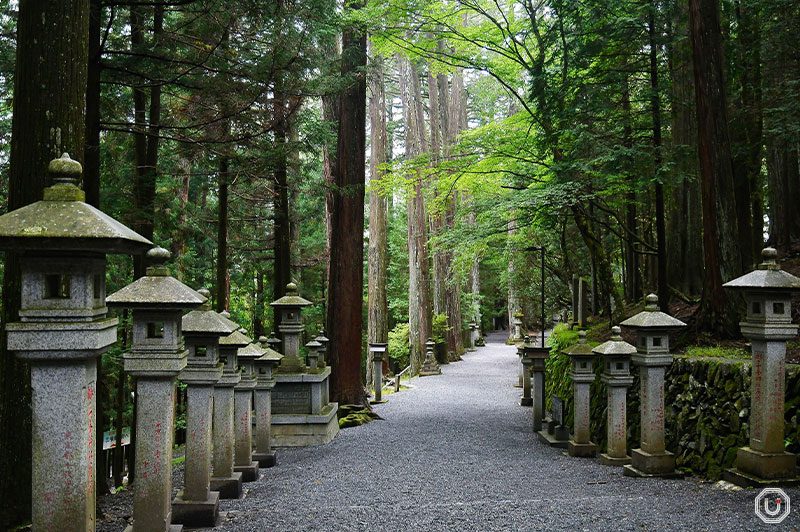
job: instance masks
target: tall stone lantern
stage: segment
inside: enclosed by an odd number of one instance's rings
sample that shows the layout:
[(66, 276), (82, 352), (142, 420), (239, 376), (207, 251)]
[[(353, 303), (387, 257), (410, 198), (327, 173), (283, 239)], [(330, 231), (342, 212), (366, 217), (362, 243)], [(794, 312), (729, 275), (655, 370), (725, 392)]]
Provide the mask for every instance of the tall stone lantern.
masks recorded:
[(532, 425), (533, 431), (538, 433), (542, 432), (543, 426), (545, 406), (545, 384), (546, 362), (550, 355), (550, 348), (540, 346), (536, 346), (533, 340), (523, 347), (525, 355), (531, 362), (530, 368), (531, 378), (532, 414)]
[(320, 357), (318, 362), (320, 367), (324, 368), (326, 365), (327, 347), (330, 341), (325, 335), (324, 327), (321, 327), (318, 336), (314, 340), (320, 343), (321, 347), (319, 351)]
[(651, 476), (668, 477), (683, 477), (675, 469), (675, 458), (673, 454), (666, 451), (664, 427), (664, 382), (666, 369), (672, 362), (672, 356), (669, 349), (669, 332), (687, 325), (679, 320), (659, 311), (658, 298), (655, 294), (648, 294), (644, 311), (622, 322), (621, 326), (634, 329), (637, 335), (637, 353), (632, 356), (633, 364), (639, 367), (640, 381), (641, 447), (631, 452), (631, 464), (625, 466), (623, 472), (626, 476), (647, 477)]
[(570, 374), (573, 384), (574, 410), (574, 424), (573, 437), (568, 443), (568, 452), (570, 456), (581, 457), (594, 457), (596, 453), (596, 445), (590, 441), (590, 388), (595, 379), (593, 364), (594, 354), (591, 346), (586, 343), (586, 331), (580, 330), (578, 334), (578, 343), (562, 351), (565, 355), (569, 356), (571, 363), (571, 370)]
[(631, 356), (637, 352), (636, 347), (622, 340), (620, 327), (615, 325), (612, 329), (612, 336), (610, 340), (594, 348), (593, 353), (601, 356), (604, 364), (604, 371), (601, 379), (607, 386), (607, 452), (601, 455), (601, 462), (607, 465), (621, 466), (630, 463), (630, 458), (627, 454), (627, 426), (626, 422), (627, 390), (633, 382), (633, 378), (630, 373), (630, 366)]
[(513, 316), (513, 323), (514, 331), (511, 340), (517, 348), (517, 354), (519, 358), (518, 373), (518, 381), (515, 387), (523, 387), (524, 373), (524, 369), (522, 363), (522, 345), (524, 338), (522, 333), (523, 325), (523, 314), (516, 312)]
[(370, 360), (373, 365), (373, 374), (374, 382), (373, 382), (375, 402), (382, 402), (383, 372), (383, 358), (387, 351), (388, 347), (388, 343), (369, 343)]
[(151, 242), (85, 202), (85, 195), (78, 185), (82, 171), (81, 165), (65, 154), (48, 166), (52, 186), (45, 188), (42, 200), (0, 216), (0, 249), (20, 253), (21, 303), (18, 322), (6, 324), (8, 350), (30, 364), (32, 395), (32, 521), (34, 530), (95, 531), (96, 365), (95, 358), (105, 352), (116, 340), (117, 319), (106, 317), (105, 292), (106, 253), (140, 254), (152, 247)]
[[(250, 339), (236, 329), (234, 332), (220, 338), (219, 343), (220, 360), (223, 366), (223, 375), (214, 387), (213, 436), (213, 472), (211, 480), (211, 490), (220, 492), (220, 499), (236, 499), (241, 497), (242, 473), (234, 470), (236, 433), (234, 391), (235, 387), (241, 380), (241, 374), (237, 358), (239, 348), (245, 347), (250, 343)], [(238, 327), (224, 312), (220, 314), (228, 323)]]
[(260, 467), (273, 467), (276, 462), (276, 455), (271, 446), (271, 394), (275, 384), (274, 371), (283, 356), (269, 347), (268, 339), (263, 336), (258, 339), (263, 355), (255, 359), (256, 381), (257, 381), (254, 393), (256, 423), (256, 434), (255, 439), (256, 449), (251, 458), (258, 463)]
[(526, 335), (522, 344), (518, 346), (518, 350), (522, 353), (521, 360), (523, 371), (523, 393), (520, 399), (520, 406), (532, 406), (533, 402), (531, 395), (531, 367), (534, 360), (527, 355), (532, 351), (529, 348), (533, 346), (529, 336)]
[(182, 317), (182, 330), (185, 344), (188, 350), (187, 365), (179, 375), (179, 379), (186, 384), (187, 407), (186, 418), (186, 430), (187, 436), (184, 475), (184, 489), (177, 494), (172, 507), (172, 522), (199, 527), (214, 527), (218, 516), (219, 493), (210, 490), (213, 399), (214, 386), (222, 377), (223, 369), (219, 356), (219, 338), (234, 331), (236, 326), (212, 310), (209, 302), (211, 295), (207, 289), (201, 289), (197, 292), (208, 299), (199, 309), (192, 310)]
[[(241, 372), (241, 380), (234, 386), (235, 406), (235, 448), (234, 471), (242, 473), (242, 482), (254, 482), (258, 478), (259, 464), (252, 457), (252, 419), (253, 393), (256, 387), (256, 377), (254, 368), (255, 360), (263, 355), (261, 348), (251, 342), (237, 350), (237, 359)], [(243, 331), (237, 332), (243, 336)]]
[(725, 476), (730, 481), (742, 486), (793, 485), (800, 483), (797, 471), (796, 456), (784, 450), (785, 361), (786, 343), (797, 336), (798, 325), (792, 323), (791, 312), (791, 295), (800, 291), (800, 279), (782, 270), (777, 263), (777, 251), (772, 248), (765, 248), (762, 252), (762, 262), (756, 270), (722, 285), (727, 288), (741, 292), (746, 302), (746, 319), (740, 323), (742, 334), (751, 341), (752, 361), (750, 432), (749, 445), (738, 450), (735, 468), (728, 470)]
[(133, 309), (133, 337), (130, 351), (124, 354), (124, 370), (136, 378), (137, 417), (136, 422), (136, 469), (137, 475), (134, 490), (133, 524), (127, 530), (134, 532), (179, 531), (183, 525), (171, 525), (171, 493), (173, 429), (175, 418), (175, 379), (186, 364), (187, 351), (184, 347), (181, 331), (183, 309), (198, 307), (207, 299), (171, 276), (165, 264), (170, 256), (169, 251), (157, 247), (149, 251), (146, 256), (151, 263), (144, 276), (106, 298), (106, 305)]
[(284, 356), (279, 367), (279, 372), (287, 373), (300, 372), (306, 370), (304, 362), (299, 358), (301, 338), (303, 327), (301, 319), (301, 309), (313, 304), (311, 302), (299, 296), (297, 285), (293, 283), (288, 283), (286, 289), (286, 295), (269, 304), (280, 310), (281, 321), (278, 327), (283, 339), (283, 352)]

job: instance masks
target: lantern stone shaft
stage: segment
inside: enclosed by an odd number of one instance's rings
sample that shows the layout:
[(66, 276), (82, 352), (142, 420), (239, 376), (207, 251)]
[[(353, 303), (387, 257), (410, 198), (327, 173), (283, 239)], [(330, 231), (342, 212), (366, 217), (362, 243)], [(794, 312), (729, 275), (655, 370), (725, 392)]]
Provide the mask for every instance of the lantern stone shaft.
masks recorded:
[(570, 375), (573, 382), (574, 412), (574, 422), (573, 437), (568, 443), (568, 455), (578, 457), (594, 457), (596, 453), (596, 445), (590, 441), (590, 393), (591, 385), (595, 379), (593, 364), (594, 354), (591, 347), (586, 343), (586, 331), (579, 331), (579, 342), (562, 352), (570, 357), (572, 369)]
[(254, 393), (256, 424), (256, 433), (255, 437), (256, 449), (252, 456), (253, 460), (257, 461), (260, 467), (273, 467), (276, 462), (276, 453), (272, 449), (271, 424), (272, 420), (271, 407), (271, 395), (276, 383), (274, 376), (275, 369), (280, 362), (282, 355), (270, 348), (268, 339), (262, 336), (259, 340), (263, 355), (255, 360), (256, 376), (257, 381)]
[(532, 405), (532, 427), (534, 432), (538, 432), (542, 431), (544, 418), (545, 406), (545, 380), (546, 362), (550, 355), (550, 349), (546, 347), (535, 346), (532, 341), (528, 344), (523, 346), (526, 358), (531, 361), (530, 370)]
[(236, 424), (235, 429), (235, 446), (234, 471), (242, 473), (242, 482), (251, 482), (257, 480), (259, 468), (258, 462), (252, 459), (252, 417), (253, 395), (256, 385), (254, 370), (254, 360), (263, 354), (260, 348), (252, 343), (239, 349), (236, 356), (242, 370), (242, 377), (239, 383), (234, 386)]
[(637, 335), (637, 353), (633, 355), (632, 361), (639, 368), (640, 382), (640, 414), (641, 446), (631, 452), (631, 465), (626, 465), (623, 472), (628, 476), (645, 477), (643, 476), (679, 477), (683, 475), (675, 471), (675, 456), (666, 450), (665, 439), (664, 381), (666, 369), (672, 362), (669, 345), (669, 331), (684, 327), (685, 323), (659, 311), (658, 298), (655, 294), (649, 294), (646, 298), (645, 310), (622, 322), (621, 326), (634, 329)]
[(636, 352), (636, 348), (621, 339), (621, 328), (615, 325), (612, 329), (612, 336), (610, 340), (594, 348), (592, 352), (603, 357), (604, 371), (601, 380), (607, 385), (607, 452), (601, 455), (601, 460), (604, 464), (621, 466), (630, 463), (630, 458), (627, 454), (627, 427), (626, 420), (627, 390), (633, 382), (633, 378), (630, 373), (630, 364), (631, 356)]
[(373, 386), (375, 395), (374, 396), (376, 402), (382, 402), (382, 395), (383, 377), (382, 373), (383, 365), (383, 358), (386, 352), (387, 352), (388, 344), (384, 343), (370, 343), (369, 346), (370, 358), (373, 364), (373, 373), (374, 381)]
[(164, 264), (170, 255), (164, 248), (154, 248), (147, 253), (147, 258), (151, 263), (144, 276), (106, 298), (107, 305), (133, 309), (133, 338), (130, 351), (124, 354), (124, 370), (136, 378), (137, 417), (136, 422), (136, 468), (137, 476), (134, 488), (133, 524), (127, 529), (133, 532), (179, 531), (182, 525), (171, 525), (171, 490), (173, 431), (175, 416), (175, 380), (180, 371), (185, 367), (187, 352), (184, 348), (181, 333), (181, 319), (183, 310), (201, 305), (207, 299), (171, 276)]
[(731, 482), (744, 486), (793, 485), (800, 484), (795, 455), (784, 450), (784, 415), (786, 370), (785, 363), (786, 343), (797, 336), (798, 325), (791, 322), (791, 295), (800, 291), (800, 279), (782, 270), (776, 261), (777, 253), (774, 248), (765, 248), (762, 252), (762, 262), (756, 270), (724, 284), (725, 287), (743, 293), (746, 305), (746, 318), (740, 324), (742, 334), (750, 340), (752, 353), (750, 430), (749, 445), (738, 450), (735, 468), (727, 471), (725, 477)]
[(520, 406), (532, 406), (533, 402), (531, 395), (531, 368), (533, 364), (533, 359), (529, 358), (524, 347), (530, 344), (530, 339), (526, 334), (523, 344), (518, 346), (518, 349), (521, 353), (522, 375), (523, 376), (522, 387), (523, 393), (520, 399)]
[(50, 163), (48, 170), (53, 186), (44, 189), (43, 199), (0, 216), (0, 250), (20, 252), (21, 304), (18, 322), (6, 324), (8, 351), (29, 364), (31, 375), (32, 443), (31, 514), (33, 530), (57, 530), (61, 532), (94, 531), (96, 499), (95, 481), (96, 387), (96, 359), (116, 341), (117, 319), (106, 317), (105, 292), (106, 253), (139, 254), (153, 246), (151, 242), (85, 202), (85, 196), (79, 185), (82, 167), (66, 154)]

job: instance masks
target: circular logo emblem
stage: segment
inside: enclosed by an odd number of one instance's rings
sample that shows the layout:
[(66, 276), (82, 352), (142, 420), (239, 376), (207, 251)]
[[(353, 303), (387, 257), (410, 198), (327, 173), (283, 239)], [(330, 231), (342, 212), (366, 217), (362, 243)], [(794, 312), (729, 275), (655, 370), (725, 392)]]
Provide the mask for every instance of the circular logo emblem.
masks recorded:
[(771, 524), (781, 523), (790, 513), (790, 498), (781, 488), (764, 488), (755, 499), (755, 513), (764, 523)]

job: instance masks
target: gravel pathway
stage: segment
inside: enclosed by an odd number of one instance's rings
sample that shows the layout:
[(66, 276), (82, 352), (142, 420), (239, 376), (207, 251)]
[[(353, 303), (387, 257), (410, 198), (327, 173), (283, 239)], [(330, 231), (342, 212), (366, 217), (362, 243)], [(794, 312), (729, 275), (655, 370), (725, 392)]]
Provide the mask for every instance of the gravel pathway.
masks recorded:
[[(755, 490), (723, 491), (695, 479), (679, 480), (634, 479), (623, 477), (620, 469), (601, 465), (596, 460), (572, 458), (537, 441), (531, 431), (531, 410), (517, 405), (521, 390), (513, 387), (517, 373), (515, 348), (503, 345), (504, 336), (490, 336), (487, 346), (465, 355), (463, 361), (441, 367), (444, 375), (413, 380), (415, 388), (388, 397), (388, 403), (374, 407), (383, 419), (342, 431), (332, 443), (322, 447), (279, 450), (277, 467), (264, 470), (259, 481), (245, 485), (246, 497), (237, 501), (222, 501), (221, 509), (225, 514), (217, 531), (393, 531), (420, 530), (453, 531), (568, 530), (572, 531), (715, 530), (794, 530), (800, 528), (800, 514), (797, 509), (780, 525), (765, 525), (753, 514)], [(800, 490), (788, 490), (796, 508), (800, 508)]]

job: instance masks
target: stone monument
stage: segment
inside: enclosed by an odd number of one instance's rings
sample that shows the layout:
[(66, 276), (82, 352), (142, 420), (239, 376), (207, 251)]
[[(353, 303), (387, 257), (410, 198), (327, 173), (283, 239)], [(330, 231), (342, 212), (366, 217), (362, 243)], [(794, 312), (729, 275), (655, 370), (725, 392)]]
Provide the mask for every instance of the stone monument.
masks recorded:
[(271, 445), (271, 425), (272, 421), (271, 406), (271, 394), (275, 384), (274, 371), (283, 356), (271, 348), (266, 337), (262, 336), (258, 339), (263, 355), (255, 360), (256, 376), (257, 381), (254, 393), (256, 424), (256, 435), (255, 439), (256, 449), (252, 456), (253, 460), (257, 461), (260, 467), (273, 467), (276, 462), (276, 454)]
[(420, 372), (420, 376), (425, 376), (440, 375), (441, 371), (440, 367), (435, 358), (434, 351), (435, 344), (431, 337), (426, 342), (426, 356)]
[[(223, 365), (223, 374), (214, 388), (213, 437), (213, 472), (211, 480), (211, 490), (220, 492), (220, 499), (237, 499), (241, 497), (242, 473), (234, 470), (236, 437), (235, 432), (235, 387), (242, 379), (237, 359), (238, 349), (247, 346), (251, 340), (235, 329), (233, 333), (220, 337), (219, 344), (220, 361)], [(231, 328), (238, 328), (237, 324), (229, 319), (226, 311), (219, 314)]]
[(338, 432), (339, 428), (337, 416), (338, 404), (330, 402), (329, 389), (330, 367), (319, 367), (315, 370), (309, 370), (299, 357), (300, 339), (303, 329), (301, 318), (302, 308), (311, 305), (309, 301), (299, 296), (297, 286), (293, 283), (289, 283), (286, 288), (286, 295), (270, 304), (280, 310), (281, 318), (279, 329), (283, 338), (283, 356), (275, 376), (276, 384), (272, 394), (272, 422), (273, 438), (277, 446), (305, 446), (323, 444), (332, 440)]
[(531, 395), (531, 367), (533, 363), (533, 359), (529, 358), (526, 351), (525, 346), (530, 344), (530, 338), (526, 334), (522, 345), (518, 346), (518, 351), (521, 351), (521, 360), (523, 371), (523, 393), (520, 399), (520, 406), (532, 406), (533, 402)]
[(244, 347), (239, 348), (237, 355), (237, 362), (240, 368), (241, 380), (234, 386), (235, 434), (234, 471), (242, 473), (242, 482), (251, 482), (258, 479), (259, 463), (252, 458), (253, 451), (252, 446), (252, 419), (253, 393), (256, 387), (256, 377), (254, 367), (254, 361), (263, 355), (261, 348), (253, 343), (250, 343)]
[(370, 343), (369, 346), (370, 358), (373, 364), (373, 373), (374, 381), (373, 386), (375, 391), (374, 402), (378, 403), (382, 402), (382, 397), (383, 377), (382, 373), (383, 367), (383, 359), (388, 347), (388, 343)]
[(659, 311), (658, 298), (654, 293), (646, 297), (645, 310), (619, 324), (635, 330), (637, 335), (637, 353), (632, 356), (633, 364), (639, 367), (640, 383), (641, 447), (631, 452), (631, 464), (624, 466), (623, 472), (626, 476), (645, 477), (657, 476), (661, 477), (678, 478), (684, 476), (675, 470), (675, 456), (665, 449), (664, 416), (664, 381), (666, 369), (672, 362), (672, 356), (669, 351), (669, 332), (685, 326), (683, 322)]
[(185, 448), (184, 489), (177, 494), (172, 504), (172, 522), (196, 527), (214, 527), (218, 518), (219, 492), (209, 490), (211, 474), (213, 397), (214, 387), (224, 373), (219, 357), (219, 337), (233, 333), (235, 325), (212, 310), (209, 302), (211, 295), (207, 289), (201, 289), (197, 292), (208, 299), (199, 309), (191, 311), (182, 317), (182, 330), (185, 344), (188, 350), (187, 365), (177, 377), (186, 384), (187, 405), (186, 410), (186, 429), (187, 439)]
[(517, 354), (519, 359), (518, 372), (518, 383), (514, 386), (522, 388), (524, 379), (523, 375), (524, 369), (522, 363), (522, 345), (524, 338), (522, 332), (523, 326), (522, 317), (523, 319), (523, 314), (519, 312), (515, 312), (513, 319), (513, 324), (514, 330), (512, 338), (512, 342), (517, 346)]
[(325, 336), (324, 327), (321, 327), (319, 334), (314, 340), (322, 345), (319, 351), (320, 353), (319, 366), (323, 368), (326, 366), (327, 347), (330, 340)]
[(169, 251), (157, 247), (147, 252), (146, 259), (152, 264), (146, 270), (146, 275), (107, 297), (106, 305), (132, 309), (133, 330), (131, 348), (124, 356), (124, 370), (136, 378), (136, 479), (134, 485), (133, 524), (125, 530), (133, 532), (181, 531), (182, 525), (171, 525), (171, 492), (173, 432), (175, 417), (175, 379), (186, 365), (187, 351), (184, 347), (181, 331), (183, 309), (198, 307), (207, 299), (171, 276), (165, 264), (170, 256)]
[(140, 254), (151, 248), (151, 242), (85, 202), (84, 192), (78, 186), (82, 171), (81, 165), (65, 154), (48, 166), (52, 186), (45, 188), (42, 200), (0, 216), (0, 249), (20, 253), (21, 295), (20, 321), (6, 324), (8, 351), (30, 364), (32, 396), (32, 524), (35, 531), (83, 532), (95, 530), (96, 359), (116, 341), (117, 319), (106, 317), (105, 292), (106, 253)]
[(306, 359), (309, 373), (324, 369), (324, 366), (321, 366), (320, 359), (325, 359), (321, 355), (321, 351), (323, 347), (321, 343), (315, 340), (311, 340), (304, 345), (307, 349), (306, 355)]
[(742, 334), (751, 341), (752, 359), (750, 428), (749, 445), (738, 450), (735, 468), (727, 470), (724, 478), (740, 486), (800, 485), (795, 455), (785, 451), (784, 442), (785, 364), (786, 341), (797, 337), (798, 325), (792, 323), (791, 310), (791, 295), (800, 291), (800, 278), (783, 271), (777, 263), (777, 251), (772, 248), (765, 248), (762, 252), (762, 262), (756, 270), (724, 284), (725, 287), (743, 293), (746, 305), (746, 318), (740, 325)]
[(635, 347), (621, 339), (621, 328), (615, 325), (612, 329), (612, 336), (610, 340), (594, 348), (593, 353), (600, 355), (604, 365), (604, 371), (601, 379), (607, 386), (607, 452), (600, 455), (601, 462), (607, 465), (621, 466), (630, 463), (630, 458), (627, 454), (627, 427), (626, 422), (627, 390), (633, 382), (633, 378), (630, 373), (630, 364), (631, 356), (637, 351)]
[(546, 362), (550, 355), (550, 349), (542, 346), (536, 346), (534, 340), (530, 339), (528, 343), (523, 344), (523, 349), (526, 356), (531, 362), (531, 384), (532, 406), (532, 427), (534, 432), (538, 432), (542, 431), (544, 419), (545, 401), (545, 382)]
[(578, 343), (561, 352), (570, 357), (572, 369), (570, 375), (573, 382), (574, 422), (574, 437), (569, 441), (567, 449), (570, 456), (581, 457), (594, 457), (596, 453), (596, 445), (590, 441), (590, 388), (595, 379), (595, 375), (592, 362), (595, 356), (591, 347), (586, 343), (586, 331), (579, 331)]

